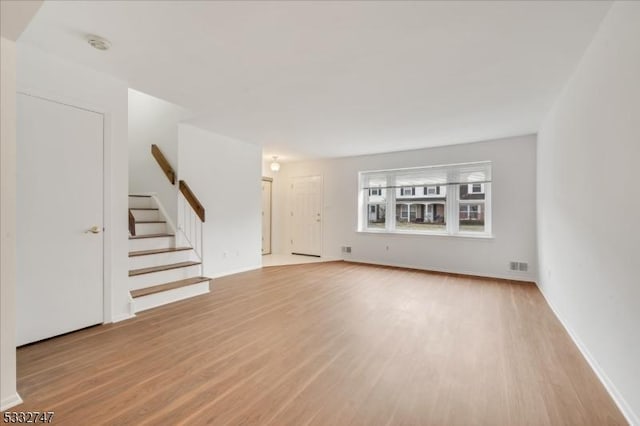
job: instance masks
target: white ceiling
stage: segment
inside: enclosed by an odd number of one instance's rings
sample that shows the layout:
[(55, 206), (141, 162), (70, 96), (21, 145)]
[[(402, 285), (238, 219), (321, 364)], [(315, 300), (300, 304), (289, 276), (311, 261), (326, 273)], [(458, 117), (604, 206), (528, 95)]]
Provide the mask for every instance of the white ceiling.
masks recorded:
[[(193, 123), (219, 133), (264, 146), (266, 156), (276, 154), (287, 159), (342, 156), (402, 150), (473, 141), (535, 132), (584, 52), (611, 3), (599, 1), (449, 2), (285, 2), (47, 1), (19, 40), (126, 80), (131, 87), (191, 109), (197, 115)], [(106, 53), (91, 49), (83, 38), (89, 32), (108, 38), (114, 47)]]

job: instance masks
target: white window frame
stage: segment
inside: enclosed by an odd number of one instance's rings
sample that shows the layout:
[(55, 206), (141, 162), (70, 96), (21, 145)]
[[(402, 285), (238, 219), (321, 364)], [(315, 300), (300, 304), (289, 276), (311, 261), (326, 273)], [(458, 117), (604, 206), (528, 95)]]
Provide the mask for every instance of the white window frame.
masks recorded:
[[(357, 232), (370, 233), (381, 233), (448, 236), (459, 237), (492, 238), (491, 182), (480, 182), (482, 192), (485, 196), (484, 200), (460, 199), (460, 186), (469, 185), (469, 190), (473, 190), (472, 183), (452, 183), (436, 185), (416, 185), (425, 187), (422, 191), (426, 192), (426, 187), (440, 187), (441, 193), (435, 194), (444, 198), (445, 210), (445, 230), (409, 230), (396, 228), (396, 205), (397, 191), (387, 189), (385, 202), (374, 204), (386, 204), (385, 223), (385, 228), (368, 228), (368, 217), (369, 211), (367, 206), (374, 203), (368, 201), (369, 191), (359, 190), (358, 202), (359, 206), (358, 227)], [(484, 220), (485, 224), (483, 232), (475, 231), (460, 231), (460, 204), (484, 204)], [(359, 188), (364, 188), (364, 176), (369, 173), (386, 174), (386, 188), (396, 188), (396, 175), (408, 169), (393, 169), (391, 170), (359, 173)], [(402, 197), (402, 190), (397, 193)], [(435, 195), (424, 193), (425, 196)], [(410, 217), (410, 211), (408, 211), (408, 217)], [(477, 192), (473, 194), (481, 194)]]

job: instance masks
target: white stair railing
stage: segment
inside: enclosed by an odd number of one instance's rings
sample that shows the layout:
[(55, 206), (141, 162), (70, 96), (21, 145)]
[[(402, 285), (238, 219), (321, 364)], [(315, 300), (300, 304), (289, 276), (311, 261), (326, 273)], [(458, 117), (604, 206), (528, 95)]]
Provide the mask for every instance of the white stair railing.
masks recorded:
[(203, 222), (188, 200), (185, 196), (182, 191), (178, 191), (178, 230), (181, 236), (190, 247), (192, 247), (201, 262), (203, 258)]

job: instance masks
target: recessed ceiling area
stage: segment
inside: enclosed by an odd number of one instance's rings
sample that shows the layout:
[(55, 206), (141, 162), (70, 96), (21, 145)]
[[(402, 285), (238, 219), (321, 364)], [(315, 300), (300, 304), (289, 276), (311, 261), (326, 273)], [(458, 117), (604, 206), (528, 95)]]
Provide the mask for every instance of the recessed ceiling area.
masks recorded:
[[(612, 3), (608, 2), (529, 1), (525, 2), (296, 2), (114, 1), (46, 2), (19, 40), (127, 81), (131, 87), (190, 109), (194, 113), (193, 123), (208, 130), (263, 146), (266, 159), (278, 154), (281, 160), (343, 156), (395, 151), (475, 141), (534, 132), (564, 86)], [(87, 33), (108, 38), (113, 47), (104, 53), (91, 48), (86, 41)]]

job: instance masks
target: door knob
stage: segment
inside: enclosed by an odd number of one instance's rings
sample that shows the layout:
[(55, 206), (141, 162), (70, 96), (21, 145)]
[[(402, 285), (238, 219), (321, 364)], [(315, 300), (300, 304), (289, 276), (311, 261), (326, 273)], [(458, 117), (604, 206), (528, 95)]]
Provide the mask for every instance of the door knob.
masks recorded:
[(86, 231), (84, 232), (87, 233), (99, 234), (101, 231), (100, 227), (94, 225)]

